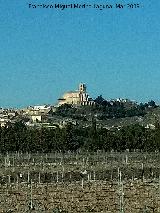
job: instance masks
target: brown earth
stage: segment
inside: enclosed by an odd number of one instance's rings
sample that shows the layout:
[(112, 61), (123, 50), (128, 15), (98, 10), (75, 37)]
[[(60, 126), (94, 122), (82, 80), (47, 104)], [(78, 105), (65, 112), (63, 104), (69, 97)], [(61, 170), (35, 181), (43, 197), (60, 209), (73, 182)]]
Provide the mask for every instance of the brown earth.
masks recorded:
[(79, 181), (71, 183), (44, 184), (31, 183), (7, 184), (0, 186), (0, 213), (15, 212), (49, 212), (47, 213), (53, 212), (57, 213), (61, 212), (70, 213), (76, 213), (81, 212), (85, 213), (90, 212), (116, 213), (120, 212), (133, 213), (139, 213), (144, 212), (149, 213), (153, 212), (156, 213), (160, 212), (160, 190), (159, 181), (150, 181), (133, 180), (121, 183), (110, 181), (83, 181)]

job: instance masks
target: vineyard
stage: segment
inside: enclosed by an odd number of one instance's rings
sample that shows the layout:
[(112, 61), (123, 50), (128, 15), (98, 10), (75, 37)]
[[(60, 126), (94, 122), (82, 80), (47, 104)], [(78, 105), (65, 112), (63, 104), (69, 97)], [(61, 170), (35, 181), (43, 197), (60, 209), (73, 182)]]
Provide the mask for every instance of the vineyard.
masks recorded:
[(0, 155), (0, 212), (53, 212), (57, 213), (62, 212), (68, 213), (89, 212), (102, 212), (107, 213), (133, 212), (137, 213), (144, 212), (148, 213), (153, 212), (160, 212), (160, 155), (158, 152), (152, 153), (129, 152), (121, 153), (96, 151), (96, 153), (73, 153), (69, 152), (65, 153), (50, 153), (46, 154), (38, 153), (34, 154), (26, 153), (10, 153), (6, 155)]

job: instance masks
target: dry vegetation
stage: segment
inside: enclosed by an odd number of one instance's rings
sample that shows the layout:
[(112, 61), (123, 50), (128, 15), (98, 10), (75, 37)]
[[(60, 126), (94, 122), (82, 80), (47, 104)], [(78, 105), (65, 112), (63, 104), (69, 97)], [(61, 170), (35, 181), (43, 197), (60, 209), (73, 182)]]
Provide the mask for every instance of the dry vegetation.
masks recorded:
[(60, 153), (44, 154), (22, 154), (18, 153), (14, 154), (10, 154), (0, 157), (0, 212), (53, 212), (57, 213), (62, 212), (74, 213), (81, 212), (129, 212), (133, 212), (137, 213), (144, 212), (160, 212), (160, 170), (159, 166), (160, 158), (160, 153), (142, 153), (108, 153), (98, 152), (96, 153), (80, 153), (76, 154), (68, 153), (64, 154)]

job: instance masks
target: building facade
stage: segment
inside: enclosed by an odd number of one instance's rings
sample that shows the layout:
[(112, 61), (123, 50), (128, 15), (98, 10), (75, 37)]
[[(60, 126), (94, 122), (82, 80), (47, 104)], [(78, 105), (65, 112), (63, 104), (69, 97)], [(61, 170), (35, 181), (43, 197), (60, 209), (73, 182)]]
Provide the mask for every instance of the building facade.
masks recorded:
[(78, 90), (74, 91), (70, 91), (65, 93), (64, 94), (61, 99), (60, 97), (58, 100), (58, 105), (60, 106), (64, 104), (81, 105), (94, 105), (94, 102), (92, 98), (91, 99), (87, 93), (86, 89), (86, 85), (84, 83), (80, 83), (79, 86)]

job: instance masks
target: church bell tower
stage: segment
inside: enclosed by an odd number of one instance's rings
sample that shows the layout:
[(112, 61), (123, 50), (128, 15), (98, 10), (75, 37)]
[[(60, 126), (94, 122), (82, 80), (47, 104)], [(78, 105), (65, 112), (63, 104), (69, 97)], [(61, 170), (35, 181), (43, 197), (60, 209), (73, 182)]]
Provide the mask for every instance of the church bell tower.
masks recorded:
[(79, 92), (82, 93), (86, 93), (86, 85), (84, 83), (80, 83), (79, 86)]

